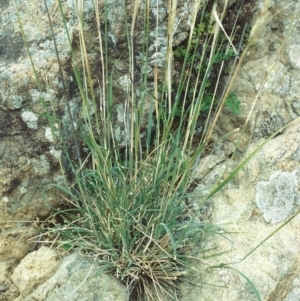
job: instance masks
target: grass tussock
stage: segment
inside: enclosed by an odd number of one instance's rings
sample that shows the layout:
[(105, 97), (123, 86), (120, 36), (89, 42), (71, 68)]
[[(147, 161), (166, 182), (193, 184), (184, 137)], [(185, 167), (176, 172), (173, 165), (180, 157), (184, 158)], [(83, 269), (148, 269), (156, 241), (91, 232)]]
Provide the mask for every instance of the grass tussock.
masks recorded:
[[(75, 55), (71, 40), (70, 49), (73, 62), (73, 72), (77, 82), (78, 96), (81, 100), (81, 117), (75, 129), (71, 110), (67, 109), (74, 139), (75, 157), (65, 145), (65, 153), (72, 171), (72, 182), (66, 181), (66, 186), (56, 185), (62, 191), (68, 205), (66, 209), (57, 212), (61, 222), (52, 231), (60, 235), (59, 241), (64, 249), (80, 248), (85, 255), (94, 259), (106, 271), (112, 274), (125, 284), (132, 300), (163, 300), (165, 295), (177, 300), (179, 280), (195, 274), (191, 262), (197, 245), (200, 253), (202, 243), (209, 236), (219, 233), (220, 229), (201, 219), (200, 211), (195, 211), (190, 200), (191, 187), (199, 160), (207, 145), (212, 129), (214, 112), (221, 110), (226, 98), (217, 99), (218, 83), (224, 67), (224, 60), (238, 56), (237, 51), (232, 43), (234, 30), (226, 33), (221, 23), (223, 18), (212, 4), (208, 11), (201, 1), (195, 1), (191, 20), (191, 30), (184, 49), (176, 52), (183, 53), (179, 77), (175, 80), (173, 74), (173, 36), (177, 18), (176, 1), (169, 1), (168, 14), (167, 47), (163, 80), (157, 64), (153, 67), (153, 77), (148, 75), (150, 63), (148, 53), (150, 39), (149, 0), (143, 5), (136, 0), (131, 22), (125, 18), (124, 25), (127, 34), (128, 76), (127, 89), (124, 93), (123, 142), (118, 139), (114, 125), (115, 120), (112, 112), (115, 107), (114, 90), (114, 68), (110, 58), (109, 22), (108, 17), (110, 7), (106, 1), (101, 5), (95, 0), (95, 16), (99, 45), (99, 60), (101, 78), (95, 81), (88, 56), (83, 1), (75, 1), (78, 20), (78, 41), (80, 52)], [(134, 63), (137, 55), (133, 38), (136, 28), (135, 20), (140, 13), (144, 14), (142, 45), (144, 58), (143, 65), (138, 68)], [(195, 145), (195, 137), (198, 133), (199, 116), (203, 116), (205, 107), (205, 118), (201, 137)], [(59, 5), (67, 34), (68, 33), (63, 4), (59, 0)], [(238, 111), (238, 101), (232, 98), (230, 105)], [(141, 78), (138, 84), (133, 80), (137, 72), (141, 72)], [(211, 73), (215, 73), (216, 80), (212, 83)], [(210, 195), (221, 189), (221, 184)], [(202, 28), (209, 28), (208, 33)], [(85, 152), (80, 151), (82, 145)], [(201, 42), (201, 52), (198, 46)], [(229, 95), (229, 91), (222, 94)]]

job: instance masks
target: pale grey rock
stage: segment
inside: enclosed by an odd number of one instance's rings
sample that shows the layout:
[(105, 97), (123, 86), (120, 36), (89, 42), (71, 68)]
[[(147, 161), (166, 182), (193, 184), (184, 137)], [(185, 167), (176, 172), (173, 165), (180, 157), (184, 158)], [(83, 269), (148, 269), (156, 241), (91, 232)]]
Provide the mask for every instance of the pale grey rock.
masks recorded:
[(11, 222), (10, 226), (1, 221), (7, 220), (7, 215), (0, 213), (0, 224), (1, 228), (0, 243), (0, 258), (1, 258), (0, 262), (8, 262), (11, 260), (20, 260), (28, 253), (31, 248), (33, 244), (32, 238), (37, 234), (37, 229), (34, 228), (22, 223), (17, 221), (15, 222)]
[[(50, 125), (45, 115), (53, 111), (57, 116), (61, 116), (64, 108), (61, 101), (62, 91), (58, 73), (58, 66), (44, 4), (36, 0), (24, 2), (5, 1), (0, 2), (0, 10), (1, 14), (0, 23), (1, 30), (0, 35), (0, 128), (0, 199), (6, 198), (7, 202), (0, 202), (0, 221), (3, 225), (3, 229), (12, 229), (18, 221), (25, 221), (24, 228), (32, 223), (37, 216), (41, 217), (49, 213), (50, 207), (45, 205), (45, 201), (50, 205), (55, 205), (58, 199), (53, 191), (43, 194), (46, 184), (54, 182), (54, 178), (60, 173), (58, 158), (51, 154), (51, 150), (56, 148), (56, 141), (49, 141), (45, 134), (45, 127)], [(66, 64), (70, 57), (67, 35), (62, 30), (63, 24), (55, 1), (47, 1), (50, 10), (57, 11), (52, 14), (62, 65)], [(21, 33), (20, 25), (18, 21), (18, 13), (22, 23), (28, 45), (37, 73), (40, 77), (41, 91), (39, 91), (38, 84)], [(15, 230), (15, 240), (20, 242), (20, 260), (28, 251), (28, 243), (23, 244), (23, 236), (16, 225)], [(7, 248), (14, 249), (15, 244), (11, 239)], [(4, 230), (0, 235), (0, 240), (7, 238)], [(66, 82), (70, 85), (71, 79), (66, 72)], [(74, 14), (70, 17), (69, 22), (76, 20)], [(31, 228), (28, 226), (28, 234), (32, 234)], [(72, 36), (74, 21), (73, 26), (69, 28)], [(0, 261), (5, 260), (1, 253)], [(11, 251), (13, 258), (15, 251)], [(42, 105), (41, 98), (44, 102)]]
[[(268, 142), (240, 172), (233, 183), (227, 186), (213, 197), (212, 202), (213, 209), (211, 220), (212, 224), (218, 224), (230, 233), (229, 240), (221, 240), (214, 237), (211, 242), (206, 245), (207, 248), (218, 246), (218, 251), (229, 251), (229, 252), (208, 261), (207, 266), (223, 263), (232, 263), (230, 266), (244, 273), (254, 284), (263, 300), (295, 300), (299, 287), (297, 283), (298, 275), (297, 271), (299, 264), (300, 238), (299, 229), (300, 215), (296, 216), (291, 222), (282, 228), (244, 260), (242, 259), (272, 233), (285, 221), (300, 209), (299, 196), (299, 168), (300, 122), (299, 117), (278, 136)], [(208, 282), (226, 286), (217, 290), (212, 290), (204, 284), (199, 289), (193, 288), (193, 296), (201, 296), (198, 300), (241, 300), (256, 300), (248, 284), (234, 271), (224, 268), (212, 271), (199, 277), (199, 281)], [(250, 144), (243, 158), (250, 155), (265, 139), (261, 139)], [(203, 180), (204, 184), (209, 178), (209, 174)]]
[(42, 246), (36, 251), (32, 252), (25, 256), (14, 270), (11, 279), (14, 285), (20, 292), (20, 296), (16, 300), (22, 300), (34, 290), (37, 286), (45, 281), (52, 276), (56, 269), (58, 264), (57, 253), (55, 250)]
[(199, 179), (198, 180), (202, 179), (215, 167), (223, 162), (226, 158), (224, 152), (223, 153), (222, 151), (220, 155), (216, 155), (212, 154), (204, 157), (206, 158), (202, 160), (197, 168), (197, 172), (195, 175), (195, 179)]
[(106, 301), (128, 301), (129, 299), (128, 295), (124, 286), (111, 275), (107, 275), (100, 271), (99, 266), (94, 262), (88, 260), (78, 253), (76, 253), (65, 256), (54, 275), (41, 285), (37, 289), (21, 301), (55, 301), (59, 300), (64, 301), (89, 301), (93, 300)]
[[(246, 120), (248, 121), (242, 137), (243, 141), (238, 148), (244, 160), (271, 135), (278, 131), (278, 135), (267, 143), (242, 169), (233, 182), (226, 186), (211, 199), (213, 209), (210, 221), (221, 226), (229, 232), (228, 240), (214, 237), (206, 245), (206, 249), (218, 247), (215, 253), (225, 251), (221, 256), (208, 257), (206, 262), (201, 261), (198, 268), (200, 276), (195, 282), (201, 284), (200, 288), (184, 286), (183, 291), (186, 296), (181, 300), (220, 300), (224, 301), (241, 300), (257, 300), (249, 286), (239, 274), (233, 270), (222, 267), (210, 270), (208, 266), (215, 266), (225, 263), (243, 273), (250, 279), (257, 289), (262, 300), (290, 300), (295, 301), (299, 299), (300, 229), (300, 214), (296, 215), (290, 222), (275, 232), (280, 226), (300, 210), (299, 182), (300, 138), (299, 82), (300, 76), (298, 63), (299, 55), (298, 41), (299, 37), (296, 27), (289, 33), (294, 21), (293, 17), (300, 13), (299, 2), (283, 1), (272, 1), (266, 19), (259, 29), (255, 37), (255, 42), (250, 49), (234, 83), (233, 88), (242, 102), (240, 116), (235, 116), (225, 110), (220, 119), (216, 131), (220, 136), (233, 129), (242, 128)], [(220, 167), (217, 165), (201, 180), (203, 192), (206, 183), (210, 183), (210, 176)], [(288, 38), (287, 43), (277, 58), (276, 53), (281, 47), (284, 37)], [(239, 139), (238, 135), (227, 138), (234, 146)], [(212, 289), (206, 282), (221, 285), (218, 289)], [(252, 115), (248, 118), (248, 114), (256, 100)], [(267, 74), (270, 75), (263, 87), (262, 84)], [(290, 123), (288, 127), (280, 132), (280, 128)], [(257, 7), (261, 7), (264, 1), (258, 1)], [(259, 97), (256, 95), (262, 87)], [(199, 166), (207, 159), (203, 158)]]
[(49, 171), (50, 165), (49, 167), (49, 163), (46, 158), (45, 155), (42, 155), (38, 158), (40, 159), (31, 159), (30, 161), (34, 170), (35, 170), (36, 174), (40, 175), (45, 174)]
[(286, 301), (297, 301), (299, 300), (300, 292), (300, 277), (297, 277), (293, 279), (292, 283), (292, 287), (291, 291), (287, 293), (287, 291), (285, 290), (283, 290), (282, 296), (284, 296), (284, 299), (281, 300)]
[[(236, 92), (238, 97), (241, 102), (241, 113), (238, 117), (225, 110), (222, 114), (223, 116), (218, 124), (216, 130), (221, 136), (237, 128), (242, 128), (245, 126), (242, 143), (238, 144), (238, 150), (242, 152), (246, 150), (251, 139), (255, 140), (260, 138), (269, 136), (299, 116), (298, 102), (300, 73), (295, 60), (291, 59), (291, 56), (298, 57), (299, 48), (295, 47), (299, 37), (296, 36), (296, 21), (293, 17), (299, 9), (299, 4), (290, 2), (285, 5), (285, 1), (271, 1), (264, 20), (261, 24), (253, 37), (253, 43), (246, 54), (245, 59), (231, 89)], [(236, 144), (236, 136), (232, 135), (226, 139)], [(256, 7), (260, 9), (265, 1), (261, 0), (256, 2)], [(251, 116), (248, 116), (251, 109), (253, 109)]]
[(257, 205), (263, 213), (263, 216), (267, 222), (278, 223), (282, 221), (293, 213), (294, 207), (297, 203), (299, 206), (300, 195), (298, 191), (297, 192), (298, 187), (299, 169), (298, 172), (285, 172), (277, 171), (272, 173), (268, 181), (259, 181), (256, 186), (256, 201)]
[[(32, 113), (46, 113), (38, 104), (38, 94), (35, 88), (34, 75), (24, 47), (12, 1), (5, 0), (0, 2), (2, 32), (0, 34), (0, 43), (6, 47), (0, 54), (0, 165), (0, 189), (1, 195), (0, 210), (0, 221), (15, 221), (9, 229), (8, 223), (1, 225), (0, 242), (1, 246), (0, 261), (20, 260), (29, 250), (31, 245), (27, 240), (35, 235), (22, 225), (21, 229), (19, 220), (33, 220), (36, 215), (45, 216), (48, 211), (41, 199), (44, 183), (60, 177), (56, 170), (58, 160), (51, 160), (55, 147), (45, 134), (46, 120), (40, 117), (36, 128), (30, 128), (21, 115), (24, 107)], [(225, 160), (234, 150), (237, 142), (240, 155), (245, 151), (247, 156), (269, 135), (300, 115), (299, 40), (297, 29), (291, 34), (282, 53), (277, 58), (276, 54), (292, 23), (292, 16), (299, 14), (299, 6), (297, 2), (275, 0), (271, 4), (266, 22), (262, 24), (233, 88), (242, 102), (240, 115), (236, 116), (225, 110), (215, 131), (220, 135), (243, 126), (265, 77), (270, 70), (270, 76), (257, 101), (242, 138), (236, 133), (226, 141), (228, 151), (219, 150), (212, 155), (219, 156), (220, 165), (211, 162), (199, 178), (207, 187), (227, 173)], [(274, 173), (280, 179), (297, 175), (295, 171), (300, 159), (299, 126), (293, 126), (291, 130), (286, 130), (274, 139), (240, 173), (235, 182), (214, 197), (211, 222), (225, 225), (229, 221), (227, 230), (232, 232), (231, 241), (220, 242), (215, 240), (207, 243), (208, 248), (218, 243), (221, 251), (233, 249), (220, 257), (205, 260), (210, 265), (222, 262), (237, 262), (279, 226), (265, 222), (264, 216), (265, 206), (257, 207), (257, 184), (261, 195), (267, 187), (273, 187), (275, 194), (281, 190), (274, 183)], [(296, 300), (299, 289), (298, 272), (300, 247), (299, 232), (299, 215), (291, 223), (283, 228), (245, 260), (233, 266), (244, 272), (253, 281), (264, 300)], [(40, 1), (23, 2), (19, 9), (26, 34), (38, 71), (45, 75), (42, 94), (48, 106), (53, 105), (60, 116), (65, 114), (62, 98), (62, 84), (58, 74), (58, 67), (45, 10)], [(71, 256), (61, 262), (61, 275), (41, 286), (26, 300), (94, 300), (109, 287), (109, 293), (120, 292), (119, 296), (113, 294), (109, 300), (128, 300), (123, 287), (110, 286), (106, 277), (91, 268), (92, 264)], [(204, 300), (255, 300), (248, 285), (238, 275), (227, 269), (221, 268), (202, 275), (196, 283), (217, 283), (226, 285), (225, 289), (204, 285), (200, 288), (184, 285), (181, 300), (195, 301)], [(109, 49), (113, 60), (119, 60), (127, 38), (124, 34), (124, 12), (113, 0), (107, 1), (110, 14), (109, 33), (110, 40)], [(74, 80), (67, 70), (71, 63), (68, 43), (58, 11), (57, 1), (46, 1), (54, 13), (57, 38), (68, 90)], [(166, 47), (166, 25), (162, 22), (157, 31), (151, 30), (152, 41), (149, 45), (150, 62), (146, 69), (150, 76), (153, 72), (153, 65), (157, 62), (163, 70)], [(178, 1), (179, 17), (176, 21), (177, 30), (174, 34), (174, 45), (181, 42), (188, 33), (191, 1)], [(118, 86), (128, 69), (128, 57), (124, 57), (124, 62), (118, 62), (113, 83), (117, 85), (116, 101), (124, 104), (124, 89)], [(93, 26), (93, 6), (91, 0), (84, 7), (87, 18), (86, 29), (92, 38), (86, 42), (89, 47), (95, 49), (97, 32)], [(75, 43), (78, 32), (76, 28), (77, 20), (74, 11), (74, 1), (68, 0), (63, 2), (68, 11), (68, 27)], [(158, 17), (161, 22), (168, 13), (165, 1), (150, 1), (153, 22)], [(120, 119), (114, 126), (119, 132), (119, 141), (124, 144), (124, 120)], [(138, 64), (144, 62), (137, 33), (135, 58)], [(78, 104), (78, 95), (71, 101), (73, 116), (81, 114)], [(34, 169), (39, 161), (48, 162), (51, 169)], [(292, 210), (288, 209), (285, 218), (298, 209), (299, 204), (294, 201)], [(55, 204), (56, 196), (48, 195), (50, 204)], [(96, 63), (92, 71), (98, 77), (99, 69)], [(90, 57), (98, 59), (100, 54), (95, 50)], [(142, 13), (138, 17), (137, 28), (141, 22)], [(285, 189), (287, 195), (297, 191)], [(269, 221), (273, 221), (275, 216), (268, 214)], [(154, 50), (158, 44), (159, 50), (157, 57)], [(258, 1), (257, 7), (261, 7), (264, 1)], [(7, 300), (16, 300), (12, 294)], [(9, 268), (5, 266), (5, 273), (10, 273)], [(56, 283), (62, 283), (61, 290)], [(132, 13), (132, 5), (127, 8)], [(80, 266), (75, 268), (75, 260)], [(36, 183), (31, 186), (24, 183)], [(280, 284), (284, 287), (279, 290)]]

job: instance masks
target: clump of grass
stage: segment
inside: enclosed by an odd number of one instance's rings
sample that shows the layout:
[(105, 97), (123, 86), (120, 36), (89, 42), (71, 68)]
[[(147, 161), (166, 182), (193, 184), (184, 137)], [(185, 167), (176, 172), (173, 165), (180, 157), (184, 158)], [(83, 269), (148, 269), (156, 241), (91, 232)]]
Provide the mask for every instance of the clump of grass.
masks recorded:
[[(84, 78), (87, 79), (85, 85), (78, 84), (83, 99), (83, 114), (86, 118), (80, 133), (82, 141), (88, 150), (89, 155), (84, 163), (73, 165), (74, 177), (74, 185), (62, 188), (72, 208), (58, 212), (64, 223), (56, 229), (61, 235), (62, 245), (74, 248), (80, 248), (84, 254), (96, 260), (104, 270), (112, 274), (125, 284), (132, 300), (162, 300), (163, 296), (168, 295), (173, 299), (177, 298), (179, 281), (184, 277), (190, 277), (194, 272), (190, 263), (194, 246), (203, 242), (206, 236), (216, 233), (219, 229), (208, 223), (201, 222), (196, 212), (191, 212), (186, 203), (189, 193), (189, 188), (192, 181), (191, 170), (205, 146), (204, 140), (192, 153), (192, 143), (197, 121), (202, 105), (202, 91), (206, 83), (199, 84), (200, 89), (195, 92), (188, 113), (188, 123), (183, 117), (187, 112), (181, 111), (181, 121), (174, 127), (174, 120), (177, 115), (174, 103), (186, 98), (181, 90), (188, 80), (182, 76), (174, 102), (169, 100), (173, 88), (166, 84), (164, 94), (168, 97), (161, 99), (157, 88), (159, 84), (157, 79), (151, 84), (146, 73), (142, 79), (143, 91), (137, 98), (133, 83), (129, 82), (128, 97), (125, 101), (125, 106), (128, 110), (124, 120), (124, 129), (127, 134), (128, 144), (122, 147), (118, 145), (113, 128), (113, 122), (110, 112), (113, 102), (113, 94), (106, 92), (114, 89), (111, 81), (102, 81), (100, 107), (87, 87), (93, 87), (89, 81), (92, 77), (89, 72), (87, 55), (82, 45), (82, 55), (86, 68)], [(147, 105), (151, 107), (146, 129), (141, 128), (140, 121), (143, 117), (143, 108), (150, 96), (151, 101)], [(102, 46), (103, 56), (103, 73), (107, 79), (112, 78), (112, 73), (106, 68), (108, 55)], [(166, 83), (170, 83), (172, 63), (167, 57)], [(91, 116), (88, 103), (92, 103), (93, 108), (102, 107), (103, 111), (95, 110), (99, 116)], [(81, 22), (80, 39), (83, 46), (85, 34)], [(169, 51), (167, 56), (172, 57), (172, 40), (169, 36)], [(176, 11), (174, 6), (170, 8), (174, 18)], [(147, 92), (148, 86), (154, 87), (154, 92)], [(128, 73), (136, 74), (133, 65)], [(188, 221), (182, 218), (189, 211)], [(106, 44), (99, 33), (100, 43)], [(144, 37), (144, 44), (148, 44), (148, 37)], [(128, 49), (133, 47), (129, 38)], [(195, 34), (191, 33), (190, 40), (195, 38)], [(97, 130), (97, 122), (102, 125)], [(187, 157), (191, 153), (195, 154), (191, 157)], [(143, 69), (146, 70), (147, 60)]]
[(91, 142), (93, 151), (92, 155), (95, 165), (93, 169), (84, 168), (76, 176), (76, 186), (65, 191), (74, 207), (59, 214), (63, 217), (65, 226), (58, 229), (63, 234), (64, 244), (75, 247), (80, 247), (84, 254), (99, 262), (103, 269), (111, 273), (125, 284), (131, 296), (139, 300), (154, 300), (165, 294), (175, 298), (179, 280), (190, 273), (189, 261), (192, 246), (203, 241), (210, 231), (216, 228), (209, 224), (201, 223), (193, 217), (188, 221), (183, 222), (180, 218), (186, 211), (184, 200), (187, 196), (184, 184), (175, 183), (174, 179), (181, 180), (173, 175), (177, 172), (176, 164), (180, 164), (176, 147), (169, 149), (162, 147), (154, 151), (149, 157), (138, 163), (138, 167), (132, 168), (120, 162), (102, 147)]
[[(86, 255), (97, 261), (104, 270), (111, 273), (126, 285), (132, 300), (161, 300), (165, 294), (176, 300), (178, 293), (178, 283), (184, 277), (192, 276), (195, 271), (191, 265), (193, 246), (203, 242), (207, 236), (219, 233), (219, 228), (200, 220), (198, 212), (193, 211), (187, 201), (189, 197), (193, 180), (193, 171), (206, 145), (203, 138), (195, 149), (193, 138), (196, 131), (198, 118), (205, 103), (205, 94), (211, 69), (219, 46), (215, 42), (219, 36), (218, 23), (212, 23), (209, 34), (205, 35), (204, 50), (200, 56), (192, 45), (197, 44), (204, 33), (200, 30), (194, 31), (200, 3), (196, 1), (191, 20), (191, 30), (177, 88), (172, 87), (172, 40), (176, 11), (175, 3), (170, 3), (168, 29), (168, 48), (163, 91), (159, 94), (158, 66), (154, 66), (154, 80), (149, 78), (146, 71), (143, 73), (140, 85), (140, 93), (136, 93), (135, 82), (128, 80), (128, 90), (124, 95), (124, 121), (125, 145), (119, 145), (115, 135), (113, 118), (111, 113), (114, 103), (112, 78), (115, 70), (109, 68), (109, 52), (107, 46), (107, 17), (109, 6), (104, 5), (104, 22), (96, 12), (96, 19), (100, 52), (101, 74), (99, 100), (95, 94), (90, 65), (86, 49), (83, 8), (83, 2), (77, 2), (76, 11), (78, 16), (80, 49), (82, 62), (80, 73), (74, 63), (73, 68), (82, 102), (82, 118), (79, 130), (70, 129), (87, 151), (87, 155), (84, 159), (78, 150), (78, 161), (66, 151), (73, 173), (73, 182), (62, 186), (56, 185), (63, 193), (70, 207), (56, 213), (62, 222), (58, 223), (53, 231), (59, 233), (61, 245), (65, 249), (78, 248)], [(136, 4), (131, 27), (124, 19), (124, 27), (127, 31), (129, 60), (135, 62), (134, 44), (131, 38), (140, 6)], [(146, 50), (149, 46), (149, 6), (145, 5), (144, 10), (145, 18), (143, 43)], [(146, 127), (142, 129), (143, 110), (146, 105), (150, 107)], [(145, 58), (140, 70), (147, 70), (149, 62), (145, 51)], [(127, 72), (133, 78), (137, 71), (133, 63)], [(197, 54), (197, 69), (191, 68), (186, 69), (187, 64), (192, 65)], [(184, 108), (188, 101), (189, 109), (178, 111), (178, 103)], [(190, 96), (187, 92), (191, 86), (197, 87)], [(99, 11), (98, 3), (95, 3), (95, 12)], [(179, 116), (179, 121), (174, 127), (174, 120)], [(64, 19), (62, 5), (59, 0), (59, 5)], [(208, 13), (203, 9), (202, 18)], [(72, 42), (70, 41), (71, 53), (73, 53)], [(182, 217), (188, 213), (188, 220)], [(208, 111), (212, 112), (213, 103)]]
[[(185, 103), (187, 97), (183, 87), (189, 84), (189, 78), (194, 70), (190, 70), (187, 78), (184, 71), (185, 65), (191, 57), (196, 55), (191, 45), (196, 39), (193, 29), (191, 31), (181, 78), (173, 100), (169, 99), (173, 92), (171, 75), (172, 65), (172, 34), (169, 34), (166, 72), (164, 92), (165, 98), (161, 99), (157, 89), (159, 85), (156, 74), (154, 82), (150, 83), (146, 73), (142, 80), (143, 89), (137, 98), (134, 84), (129, 82), (125, 106), (128, 110), (124, 119), (124, 129), (127, 134), (125, 147), (120, 147), (117, 142), (113, 128), (113, 123), (110, 111), (113, 103), (112, 84), (109, 80), (102, 80), (100, 104), (97, 104), (92, 87), (90, 70), (85, 47), (85, 35), (82, 16), (82, 8), (77, 7), (80, 27), (81, 52), (83, 60), (85, 85), (78, 77), (79, 72), (75, 69), (82, 101), (85, 120), (80, 132), (81, 138), (89, 153), (85, 161), (80, 164), (73, 164), (74, 178), (74, 185), (61, 188), (72, 208), (58, 212), (64, 223), (55, 230), (61, 234), (62, 245), (80, 249), (99, 263), (104, 270), (111, 273), (126, 285), (132, 300), (161, 300), (165, 294), (173, 299), (177, 298), (179, 281), (185, 276), (191, 276), (194, 272), (190, 261), (194, 246), (203, 242), (208, 235), (216, 234), (219, 229), (208, 223), (200, 222), (198, 212), (192, 212), (186, 202), (190, 193), (191, 171), (205, 147), (205, 141), (201, 142), (197, 148), (193, 149), (192, 143), (197, 121), (203, 106), (203, 93), (207, 85), (209, 71), (203, 73), (200, 63), (205, 61), (205, 67), (208, 71), (215, 60), (203, 59), (199, 61), (197, 88), (193, 94), (188, 111), (181, 111), (179, 123), (174, 127), (174, 120), (178, 115), (175, 104), (180, 101)], [(107, 67), (108, 53), (103, 46), (105, 42), (99, 33), (104, 78), (109, 79), (114, 76)], [(143, 135), (140, 121), (143, 117), (143, 108), (151, 94), (150, 112), (147, 125)], [(176, 8), (170, 5), (169, 33), (172, 31)], [(128, 37), (128, 48), (134, 62), (133, 45)], [(96, 115), (91, 116), (89, 103), (93, 108), (102, 107), (101, 111), (95, 109)], [(213, 41), (216, 31), (206, 36), (207, 42)], [(214, 44), (209, 45), (210, 57), (214, 56)], [(134, 65), (130, 66), (129, 74), (135, 75)], [(145, 30), (147, 33), (149, 20), (145, 19)], [(149, 86), (155, 87), (153, 92), (146, 92)], [(148, 45), (148, 37), (144, 36), (144, 45)], [(182, 218), (189, 211), (188, 221)], [(146, 70), (148, 61), (146, 60), (142, 69)], [(196, 12), (192, 19), (195, 24)], [(134, 16), (139, 12), (137, 6)], [(187, 155), (193, 153), (191, 157)]]

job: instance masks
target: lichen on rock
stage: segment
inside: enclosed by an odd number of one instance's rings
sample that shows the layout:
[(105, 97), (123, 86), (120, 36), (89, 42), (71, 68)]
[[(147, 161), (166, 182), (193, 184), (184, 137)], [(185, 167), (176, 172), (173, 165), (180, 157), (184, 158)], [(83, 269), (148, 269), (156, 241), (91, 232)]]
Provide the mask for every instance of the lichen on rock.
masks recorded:
[(256, 202), (259, 208), (262, 210), (264, 219), (268, 222), (274, 223), (278, 223), (282, 221), (286, 218), (292, 213), (298, 199), (298, 204), (300, 195), (297, 190), (298, 182), (297, 172), (289, 172), (275, 171), (270, 177), (268, 181), (261, 181), (257, 183), (256, 188)]

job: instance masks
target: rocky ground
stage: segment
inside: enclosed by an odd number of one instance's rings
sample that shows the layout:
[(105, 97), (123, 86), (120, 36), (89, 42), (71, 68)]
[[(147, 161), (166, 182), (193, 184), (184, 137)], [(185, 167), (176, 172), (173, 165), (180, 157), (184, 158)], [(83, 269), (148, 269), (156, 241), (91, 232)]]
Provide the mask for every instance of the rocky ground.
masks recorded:
[[(300, 3), (283, 0), (272, 1), (255, 35), (255, 41), (246, 54), (245, 62), (242, 66), (232, 88), (241, 100), (241, 113), (237, 116), (226, 109), (220, 118), (214, 136), (219, 137), (246, 124), (242, 137), (237, 132), (215, 147), (211, 154), (201, 159), (198, 169), (198, 178), (202, 180), (198, 189), (209, 188), (217, 181), (224, 179), (237, 165), (239, 161), (247, 156), (281, 127), (290, 124), (266, 144), (246, 166), (242, 168), (237, 177), (211, 199), (212, 214), (209, 220), (230, 232), (230, 240), (222, 239), (207, 242), (207, 247), (214, 245), (227, 253), (207, 259), (208, 264), (232, 263), (231, 267), (245, 274), (254, 284), (263, 300), (299, 301), (300, 291), (300, 228), (300, 216), (298, 215), (256, 249), (259, 244), (299, 210), (300, 200), (299, 178), (300, 174), (300, 123), (298, 119), (300, 115), (300, 38), (297, 17), (300, 13)], [(60, 255), (54, 248), (30, 239), (38, 234), (37, 222), (49, 214), (50, 206), (61, 206), (61, 199), (52, 190), (44, 192), (44, 187), (49, 183), (61, 181), (57, 157), (59, 151), (54, 144), (46, 120), (42, 120), (38, 114), (44, 112), (37, 99), (37, 91), (33, 89), (33, 75), (20, 32), (11, 0), (0, 2), (1, 21), (6, 32), (0, 34), (0, 42), (8, 46), (0, 54), (0, 193), (1, 197), (0, 208), (0, 301), (97, 300), (128, 300), (128, 295), (122, 285), (112, 277), (101, 273), (95, 264), (87, 260), (77, 253)], [(183, 284), (181, 301), (218, 300), (256, 300), (249, 285), (237, 271), (226, 268), (205, 270), (200, 278), (194, 281), (200, 286)], [(49, 66), (47, 81), (55, 86), (57, 65), (51, 63), (56, 58), (46, 42), (41, 40), (48, 27), (47, 21), (40, 22), (39, 31), (30, 30), (38, 16), (33, 16), (26, 25), (29, 41), (36, 46), (35, 58), (39, 58), (39, 68)], [(46, 99), (60, 99), (61, 89), (47, 90)], [(55, 111), (63, 117), (65, 113), (59, 100), (55, 105)], [(24, 2), (21, 18), (31, 13)], [(59, 47), (67, 48), (67, 42), (62, 34)], [(67, 51), (62, 58), (63, 64), (68, 64), (69, 56)], [(256, 8), (261, 9), (264, 1), (257, 1)], [(218, 289), (205, 283), (221, 285)], [(242, 258), (255, 249), (247, 258)], [(199, 271), (204, 267), (199, 263)], [(231, 156), (236, 150), (236, 157)]]

